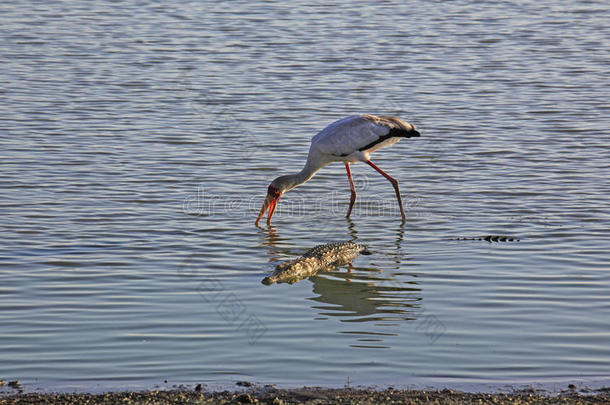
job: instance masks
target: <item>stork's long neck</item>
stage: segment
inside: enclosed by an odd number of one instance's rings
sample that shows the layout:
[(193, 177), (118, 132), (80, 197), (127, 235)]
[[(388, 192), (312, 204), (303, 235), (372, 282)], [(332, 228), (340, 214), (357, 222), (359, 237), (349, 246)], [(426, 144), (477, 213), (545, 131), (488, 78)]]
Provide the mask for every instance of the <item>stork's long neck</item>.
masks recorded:
[(300, 185), (306, 182), (312, 178), (318, 170), (327, 165), (317, 162), (312, 159), (308, 159), (303, 169), (299, 172), (291, 175), (282, 176), (277, 180), (281, 179), (284, 186), (284, 191), (287, 191)]

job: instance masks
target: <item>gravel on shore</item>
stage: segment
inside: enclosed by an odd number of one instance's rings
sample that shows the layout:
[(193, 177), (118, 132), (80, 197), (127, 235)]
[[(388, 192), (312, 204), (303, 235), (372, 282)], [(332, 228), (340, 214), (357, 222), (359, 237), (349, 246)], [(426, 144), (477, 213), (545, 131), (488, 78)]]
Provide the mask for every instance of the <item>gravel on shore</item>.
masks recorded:
[(199, 386), (194, 390), (186, 390), (106, 393), (100, 394), (74, 393), (34, 393), (4, 394), (0, 395), (0, 405), (25, 404), (187, 404), (264, 404), (277, 405), (300, 404), (449, 404), (517, 404), (521, 405), (536, 404), (610, 404), (610, 389), (603, 389), (591, 394), (583, 394), (570, 389), (557, 395), (548, 395), (532, 390), (509, 393), (468, 393), (446, 389), (433, 391), (388, 389), (382, 390), (342, 388), (338, 389), (317, 388), (283, 389), (268, 388), (239, 391), (205, 392)]

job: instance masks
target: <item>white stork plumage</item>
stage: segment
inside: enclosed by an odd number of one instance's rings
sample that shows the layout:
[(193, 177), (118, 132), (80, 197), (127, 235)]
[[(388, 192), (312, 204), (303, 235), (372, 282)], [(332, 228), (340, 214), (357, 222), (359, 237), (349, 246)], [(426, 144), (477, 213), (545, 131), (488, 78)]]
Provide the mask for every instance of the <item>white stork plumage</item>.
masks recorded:
[(391, 182), (395, 190), (403, 222), (406, 218), (399, 190), (398, 181), (371, 162), (369, 153), (394, 144), (402, 138), (419, 137), (420, 133), (416, 130), (416, 126), (393, 116), (378, 116), (363, 114), (346, 117), (331, 124), (313, 137), (305, 166), (299, 173), (281, 176), (275, 179), (268, 187), (268, 193), (255, 223), (256, 226), (269, 207), (267, 223), (270, 224), (279, 200), (284, 193), (308, 181), (322, 168), (333, 162), (344, 162), (349, 180), (351, 192), (350, 204), (346, 217), (349, 218), (357, 195), (351, 173), (350, 163), (363, 162), (367, 163)]

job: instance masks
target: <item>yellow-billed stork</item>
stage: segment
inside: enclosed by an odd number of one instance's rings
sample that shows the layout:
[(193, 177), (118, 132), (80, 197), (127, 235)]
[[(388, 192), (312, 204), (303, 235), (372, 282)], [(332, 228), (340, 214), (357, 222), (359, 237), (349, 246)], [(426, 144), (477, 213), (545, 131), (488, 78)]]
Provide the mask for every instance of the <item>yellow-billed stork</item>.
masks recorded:
[(280, 198), (284, 193), (310, 180), (318, 170), (333, 162), (344, 162), (349, 180), (351, 192), (350, 204), (346, 217), (349, 218), (357, 195), (351, 173), (350, 163), (365, 162), (391, 182), (395, 190), (403, 222), (406, 218), (402, 203), (398, 181), (378, 167), (370, 159), (370, 153), (382, 148), (395, 144), (402, 138), (419, 137), (419, 133), (414, 125), (392, 116), (376, 116), (367, 114), (348, 116), (332, 123), (313, 137), (305, 166), (299, 173), (277, 177), (269, 186), (267, 195), (255, 223), (256, 226), (269, 207), (267, 222), (269, 225)]

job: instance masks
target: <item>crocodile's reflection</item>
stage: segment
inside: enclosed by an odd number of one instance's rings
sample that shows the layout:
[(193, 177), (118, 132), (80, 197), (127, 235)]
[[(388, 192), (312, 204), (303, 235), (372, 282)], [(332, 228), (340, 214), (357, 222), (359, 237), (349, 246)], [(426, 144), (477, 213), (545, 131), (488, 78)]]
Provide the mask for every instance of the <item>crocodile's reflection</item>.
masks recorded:
[[(364, 336), (377, 335), (376, 337), (398, 334), (395, 328), (381, 328), (387, 326), (393, 326), (416, 319), (422, 311), (421, 290), (417, 282), (416, 275), (405, 271), (405, 266), (409, 264), (403, 260), (406, 256), (401, 247), (404, 236), (404, 226), (400, 225), (396, 232), (395, 248), (381, 252), (372, 247), (374, 255), (360, 260), (366, 261), (364, 266), (355, 266), (349, 273), (347, 267), (343, 267), (311, 277), (302, 283), (311, 282), (314, 296), (308, 299), (314, 302), (311, 307), (317, 312), (316, 320), (336, 318), (345, 323), (361, 323), (357, 330), (339, 332)], [(275, 262), (285, 255), (297, 255), (303, 252), (291, 252), (291, 248), (279, 248), (275, 243), (282, 240), (276, 228), (269, 228), (264, 244), (269, 250), (271, 262)], [(358, 232), (352, 220), (346, 220), (347, 224), (346, 234), (353, 240), (358, 240)], [(378, 341), (382, 339), (369, 339), (361, 338), (365, 341)], [(379, 264), (387, 269), (382, 270)]]
[(372, 321), (382, 324), (390, 324), (398, 321), (413, 320), (420, 311), (421, 290), (415, 281), (401, 282), (392, 276), (373, 268), (355, 268), (351, 273), (335, 272), (318, 275), (309, 279), (313, 284), (313, 292), (319, 295), (310, 299), (321, 304), (312, 306), (323, 316), (340, 317), (342, 322), (368, 322)]

